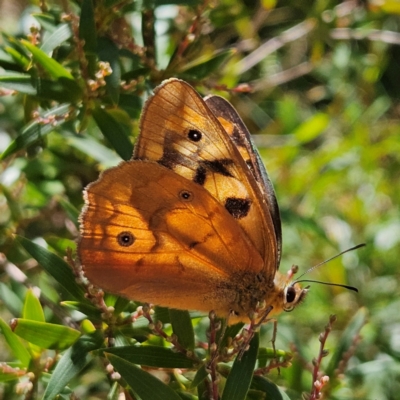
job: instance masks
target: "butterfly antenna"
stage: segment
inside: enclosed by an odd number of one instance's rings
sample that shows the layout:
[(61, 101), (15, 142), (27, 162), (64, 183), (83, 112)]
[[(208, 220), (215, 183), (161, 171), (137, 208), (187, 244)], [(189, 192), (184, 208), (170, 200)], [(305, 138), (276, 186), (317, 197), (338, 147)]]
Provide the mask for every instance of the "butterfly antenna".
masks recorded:
[(305, 282), (309, 282), (322, 284), (332, 286), (342, 287), (353, 291), (358, 292), (358, 289), (355, 287), (347, 285), (342, 284), (338, 284), (334, 283), (320, 281), (314, 280), (298, 280), (293, 283)]
[(358, 292), (358, 289), (354, 287), (346, 285), (340, 284), (331, 283), (327, 282), (323, 282), (314, 280), (300, 280), (301, 277), (310, 272), (316, 268), (328, 263), (329, 262), (341, 256), (346, 253), (357, 249), (365, 246), (367, 244), (363, 243), (362, 243), (347, 249), (324, 261), (319, 263), (314, 266), (310, 268), (298, 277), (292, 284), (293, 286), (295, 283), (304, 282), (311, 282), (323, 284), (333, 286), (343, 287), (344, 288)]

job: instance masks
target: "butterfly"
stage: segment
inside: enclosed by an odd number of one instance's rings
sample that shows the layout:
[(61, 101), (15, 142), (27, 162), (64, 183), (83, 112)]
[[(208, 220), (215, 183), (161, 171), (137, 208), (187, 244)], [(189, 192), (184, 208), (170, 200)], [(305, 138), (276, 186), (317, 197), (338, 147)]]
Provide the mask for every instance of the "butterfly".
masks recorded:
[(229, 316), (229, 322), (247, 322), (262, 303), (270, 315), (292, 310), (306, 295), (307, 291), (278, 271), (282, 246), (281, 223), (278, 205), (273, 187), (258, 153), (252, 143), (250, 134), (234, 107), (222, 97), (212, 95), (203, 99), (188, 83), (177, 79), (169, 79), (156, 88), (145, 104), (140, 121), (140, 131), (131, 160), (122, 162), (116, 167), (104, 171), (96, 182), (90, 184), (84, 192), (85, 205), (80, 217), (81, 226), (78, 253), (85, 274), (90, 282), (108, 291), (134, 300), (172, 308), (205, 311), (213, 310), (221, 317)]

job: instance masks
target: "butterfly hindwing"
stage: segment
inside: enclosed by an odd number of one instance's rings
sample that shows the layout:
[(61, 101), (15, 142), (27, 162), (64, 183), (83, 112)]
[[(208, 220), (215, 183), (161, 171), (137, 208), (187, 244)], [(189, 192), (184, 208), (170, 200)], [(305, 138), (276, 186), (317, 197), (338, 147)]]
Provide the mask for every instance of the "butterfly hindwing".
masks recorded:
[(81, 217), (81, 236), (79, 244), (80, 259), (86, 275), (91, 282), (100, 286), (106, 290), (139, 300), (181, 309), (194, 309), (208, 311), (214, 308), (221, 313), (228, 313), (236, 307), (238, 293), (245, 292), (246, 280), (252, 281), (263, 269), (263, 261), (251, 241), (225, 208), (204, 189), (193, 182), (154, 162), (130, 161), (104, 172), (99, 179), (88, 187), (85, 192), (86, 206)]

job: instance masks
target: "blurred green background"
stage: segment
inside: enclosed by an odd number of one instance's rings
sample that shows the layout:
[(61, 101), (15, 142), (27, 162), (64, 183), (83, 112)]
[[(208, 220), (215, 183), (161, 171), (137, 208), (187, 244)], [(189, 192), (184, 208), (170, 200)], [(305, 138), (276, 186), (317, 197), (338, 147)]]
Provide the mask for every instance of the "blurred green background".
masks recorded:
[[(333, 261), (309, 274), (306, 278), (357, 286), (358, 294), (335, 287), (313, 284), (304, 304), (291, 313), (279, 316), (277, 348), (296, 352), (292, 367), (268, 374), (268, 378), (287, 389), (291, 400), (311, 390), (311, 374), (304, 371), (319, 351), (318, 337), (332, 314), (338, 315), (326, 346), (333, 353), (345, 344), (347, 368), (336, 380), (329, 355), (320, 368), (331, 373), (326, 399), (397, 399), (400, 388), (400, 316), (398, 263), (400, 259), (400, 101), (400, 3), (396, 1), (273, 1), (167, 1), (138, 2), (110, 0), (64, 2), (0, 1), (0, 149), (3, 153), (0, 178), (0, 314), (5, 321), (21, 315), (27, 287), (41, 288), (46, 322), (66, 323), (53, 308), (62, 300), (71, 300), (15, 241), (13, 234), (24, 236), (64, 257), (68, 247), (74, 248), (78, 233), (77, 216), (83, 203), (81, 190), (103, 170), (129, 157), (138, 131), (138, 121), (143, 101), (162, 80), (172, 77), (186, 79), (203, 95), (214, 93), (224, 96), (236, 107), (252, 134), (275, 187), (282, 214), (283, 232), (282, 272), (297, 264), (301, 272), (353, 245), (364, 242), (367, 246)], [(99, 364), (91, 364), (84, 373), (90, 377), (90, 388), (80, 375), (71, 386), (79, 398), (105, 399), (109, 389)], [(3, 398), (26, 398), (14, 393), (16, 379), (9, 380), (0, 373)], [(5, 340), (0, 336), (0, 361), (16, 361)], [(358, 337), (358, 328), (342, 333), (354, 316), (365, 322)], [(264, 326), (261, 333), (261, 345), (270, 347), (271, 325)], [(109, 75), (107, 64), (99, 65), (99, 61), (108, 62), (113, 72)], [(69, 318), (80, 320), (73, 312)], [(40, 384), (35, 395), (41, 396)]]

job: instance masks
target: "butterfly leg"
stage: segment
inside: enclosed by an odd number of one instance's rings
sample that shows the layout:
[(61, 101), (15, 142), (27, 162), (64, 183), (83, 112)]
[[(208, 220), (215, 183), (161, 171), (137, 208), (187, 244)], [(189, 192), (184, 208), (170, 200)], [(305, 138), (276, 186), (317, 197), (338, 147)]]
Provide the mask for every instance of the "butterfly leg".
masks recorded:
[(251, 322), (249, 328), (245, 329), (246, 334), (245, 335), (245, 339), (241, 349), (238, 355), (238, 356), (240, 360), (244, 353), (249, 348), (250, 342), (258, 328), (266, 321), (269, 314), (272, 311), (273, 307), (269, 305), (264, 311), (260, 319), (257, 322), (258, 313), (254, 313), (254, 314), (251, 318)]
[(279, 361), (278, 358), (276, 350), (275, 341), (276, 343), (277, 331), (278, 322), (276, 319), (272, 319), (270, 320), (273, 324), (273, 332), (271, 340), (272, 350), (273, 348), (274, 359), (274, 363), (275, 361), (278, 365), (277, 370), (278, 368), (278, 374), (280, 374), (280, 369), (278, 361)]

